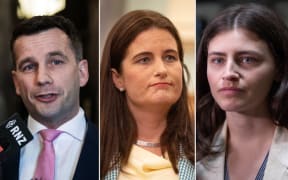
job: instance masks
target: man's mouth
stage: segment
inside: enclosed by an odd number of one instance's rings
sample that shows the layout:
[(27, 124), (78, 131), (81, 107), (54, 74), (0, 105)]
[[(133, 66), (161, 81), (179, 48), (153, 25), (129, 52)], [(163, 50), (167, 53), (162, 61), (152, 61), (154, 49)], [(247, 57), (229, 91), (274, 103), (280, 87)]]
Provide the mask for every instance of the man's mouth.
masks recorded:
[(56, 100), (58, 96), (58, 94), (56, 93), (44, 93), (46, 94), (42, 93), (44, 94), (39, 94), (35, 96), (38, 101), (45, 103), (50, 103)]

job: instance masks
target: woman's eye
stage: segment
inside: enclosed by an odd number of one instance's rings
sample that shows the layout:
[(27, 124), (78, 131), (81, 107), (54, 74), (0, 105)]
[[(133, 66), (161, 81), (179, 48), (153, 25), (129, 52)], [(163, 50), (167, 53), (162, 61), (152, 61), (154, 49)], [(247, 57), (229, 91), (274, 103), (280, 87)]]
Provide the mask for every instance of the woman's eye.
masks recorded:
[(224, 62), (223, 58), (212, 58), (211, 61), (211, 63), (216, 64), (222, 64)]
[(241, 64), (249, 64), (256, 63), (257, 62), (256, 58), (250, 57), (240, 57), (239, 60)]
[(177, 57), (172, 55), (168, 55), (166, 56), (165, 56), (164, 60), (165, 58), (165, 60), (170, 62), (171, 61), (176, 61), (177, 59)]
[(142, 57), (144, 58), (139, 58), (141, 59), (137, 60), (137, 63), (143, 64), (147, 64), (150, 60), (150, 58), (146, 57)]

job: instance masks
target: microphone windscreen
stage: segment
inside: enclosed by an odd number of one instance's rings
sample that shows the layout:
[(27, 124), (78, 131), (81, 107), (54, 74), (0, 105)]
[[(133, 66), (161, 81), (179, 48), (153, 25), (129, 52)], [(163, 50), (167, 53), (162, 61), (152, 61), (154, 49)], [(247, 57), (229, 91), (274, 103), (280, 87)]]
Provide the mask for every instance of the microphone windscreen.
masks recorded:
[[(16, 113), (10, 117), (1, 125), (0, 126), (0, 131), (3, 131), (5, 137), (9, 139), (9, 142), (14, 144), (20, 148), (27, 144), (27, 143), (33, 139), (33, 137), (29, 130), (20, 116)], [(1, 143), (0, 145), (2, 145)]]

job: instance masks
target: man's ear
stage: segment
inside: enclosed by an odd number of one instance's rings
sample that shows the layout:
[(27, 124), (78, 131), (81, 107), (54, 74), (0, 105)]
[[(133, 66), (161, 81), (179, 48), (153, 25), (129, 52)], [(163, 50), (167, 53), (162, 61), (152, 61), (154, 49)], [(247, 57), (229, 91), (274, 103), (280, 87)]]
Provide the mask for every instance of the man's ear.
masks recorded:
[(14, 70), (13, 69), (11, 73), (12, 73), (13, 82), (15, 87), (16, 94), (19, 95), (20, 95), (19, 81), (17, 76), (17, 72)]
[(84, 60), (81, 60), (78, 64), (79, 70), (80, 86), (81, 87), (85, 86), (88, 81), (89, 77), (88, 62), (85, 58)]
[(116, 69), (112, 68), (111, 70), (113, 82), (116, 88), (120, 90), (118, 91), (123, 91), (125, 90), (123, 78), (121, 75)]

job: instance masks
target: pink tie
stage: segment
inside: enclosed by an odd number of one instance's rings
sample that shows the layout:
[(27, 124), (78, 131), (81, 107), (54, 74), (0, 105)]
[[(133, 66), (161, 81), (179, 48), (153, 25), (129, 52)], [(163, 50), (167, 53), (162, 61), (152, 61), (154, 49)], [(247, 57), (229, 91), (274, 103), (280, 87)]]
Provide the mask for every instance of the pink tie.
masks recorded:
[(55, 172), (55, 154), (53, 144), (53, 142), (60, 134), (62, 132), (54, 129), (46, 129), (40, 131), (40, 135), (42, 136), (43, 140), (43, 147), (38, 158), (38, 162), (37, 164), (35, 173), (34, 178), (38, 180), (40, 179), (43, 180), (54, 180)]

